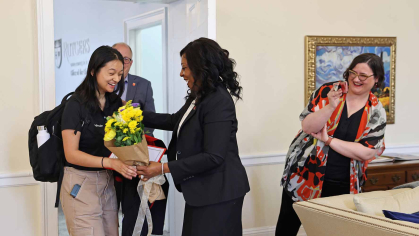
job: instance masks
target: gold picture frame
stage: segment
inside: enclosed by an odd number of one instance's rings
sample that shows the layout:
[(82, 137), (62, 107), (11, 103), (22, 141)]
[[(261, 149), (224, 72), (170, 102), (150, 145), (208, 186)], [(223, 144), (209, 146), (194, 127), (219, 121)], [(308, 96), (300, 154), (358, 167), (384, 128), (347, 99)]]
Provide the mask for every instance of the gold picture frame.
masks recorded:
[(319, 84), (343, 79), (343, 72), (349, 65), (354, 57), (360, 54), (367, 52), (375, 53), (383, 58), (385, 70), (385, 80), (381, 88), (374, 89), (374, 93), (379, 99), (386, 110), (387, 116), (387, 124), (395, 124), (395, 83), (396, 49), (396, 37), (357, 37), (335, 36), (305, 36), (305, 103), (306, 105), (312, 93), (318, 88)]

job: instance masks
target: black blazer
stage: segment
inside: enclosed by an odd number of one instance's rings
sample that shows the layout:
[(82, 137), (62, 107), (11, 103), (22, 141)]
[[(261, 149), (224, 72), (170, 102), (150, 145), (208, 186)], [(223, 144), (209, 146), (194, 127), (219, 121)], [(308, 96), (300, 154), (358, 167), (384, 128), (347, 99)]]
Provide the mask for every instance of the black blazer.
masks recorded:
[(192, 206), (203, 206), (223, 202), (244, 196), (250, 189), (245, 169), (240, 160), (236, 136), (237, 128), (237, 122), (235, 110), (235, 105), (231, 96), (223, 85), (219, 85), (214, 93), (209, 95), (189, 113), (178, 132), (179, 123), (193, 100), (189, 98), (183, 107), (176, 114), (160, 114), (144, 111), (144, 125), (151, 128), (173, 131), (172, 138), (168, 150), (169, 168), (177, 189), (183, 193), (186, 203)]

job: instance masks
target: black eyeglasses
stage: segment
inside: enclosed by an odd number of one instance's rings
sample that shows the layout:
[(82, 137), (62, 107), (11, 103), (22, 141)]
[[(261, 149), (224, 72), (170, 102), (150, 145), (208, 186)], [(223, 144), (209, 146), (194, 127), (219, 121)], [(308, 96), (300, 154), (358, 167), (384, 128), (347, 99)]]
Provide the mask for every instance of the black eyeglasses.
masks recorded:
[(130, 58), (126, 57), (122, 58), (124, 59), (124, 64), (128, 64), (133, 60)]
[(363, 74), (359, 74), (356, 72), (352, 70), (349, 70), (349, 76), (351, 79), (355, 79), (357, 77), (360, 79), (358, 80), (364, 81), (368, 79), (370, 77), (374, 76), (374, 74), (368, 76), (368, 75)]

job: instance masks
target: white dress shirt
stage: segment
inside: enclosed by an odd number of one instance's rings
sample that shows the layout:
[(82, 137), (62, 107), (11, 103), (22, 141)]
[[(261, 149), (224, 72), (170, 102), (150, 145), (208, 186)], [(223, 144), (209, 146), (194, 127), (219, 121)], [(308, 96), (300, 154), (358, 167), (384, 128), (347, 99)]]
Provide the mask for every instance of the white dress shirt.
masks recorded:
[[(193, 101), (192, 102), (187, 110), (183, 116), (179, 124), (177, 132), (177, 137), (179, 137), (179, 133), (180, 129), (183, 124), (183, 123), (192, 110), (195, 105), (195, 100)], [(176, 161), (177, 159), (177, 153), (176, 155)]]

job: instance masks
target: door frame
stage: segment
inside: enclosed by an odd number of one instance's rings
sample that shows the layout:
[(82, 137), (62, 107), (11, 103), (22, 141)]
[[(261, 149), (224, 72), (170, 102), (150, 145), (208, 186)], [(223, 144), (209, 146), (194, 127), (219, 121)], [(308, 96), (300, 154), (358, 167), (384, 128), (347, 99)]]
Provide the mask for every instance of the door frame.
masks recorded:
[[(167, 6), (156, 10), (150, 11), (140, 15), (129, 18), (124, 20), (124, 42), (129, 45), (130, 34), (129, 36), (129, 31), (133, 29), (142, 29), (161, 24), (162, 28), (162, 61), (162, 65), (163, 87), (163, 102), (164, 100), (163, 108), (163, 112), (166, 113), (168, 112), (168, 103), (169, 105), (168, 96), (169, 89), (168, 84), (168, 51), (168, 32), (167, 28), (168, 12)], [(171, 139), (167, 131), (163, 141), (166, 143)]]
[[(38, 47), (37, 54), (38, 52), (38, 72), (37, 74), (39, 86), (38, 85), (39, 93), (38, 92), (39, 109), (40, 113), (46, 110), (52, 110), (55, 106), (55, 69), (54, 46), (54, 25), (53, 0), (36, 0), (36, 11), (37, 19), (36, 28), (37, 34), (36, 43)], [(52, 183), (43, 183), (42, 204), (42, 213), (43, 231), (45, 236), (58, 236), (58, 209), (54, 207), (56, 190), (56, 184)], [(216, 40), (216, 0), (208, 0), (208, 38)], [(184, 220), (182, 219), (171, 219), (174, 214), (175, 205), (169, 211), (169, 216), (170, 226), (174, 225), (176, 220)], [(165, 63), (166, 72), (165, 73), (167, 79), (167, 60)], [(171, 88), (166, 88), (169, 93)], [(173, 199), (168, 201), (175, 202)]]
[[(37, 29), (38, 62), (39, 104), (39, 113), (44, 111), (53, 109), (55, 106), (55, 62), (54, 49), (53, 0), (36, 0)], [(54, 207), (56, 192), (56, 184), (48, 183), (40, 183), (43, 185), (42, 190), (42, 212), (43, 232), (45, 236), (58, 236), (58, 210)]]

